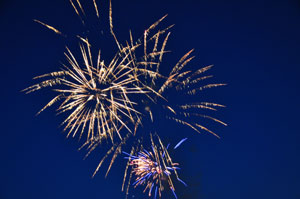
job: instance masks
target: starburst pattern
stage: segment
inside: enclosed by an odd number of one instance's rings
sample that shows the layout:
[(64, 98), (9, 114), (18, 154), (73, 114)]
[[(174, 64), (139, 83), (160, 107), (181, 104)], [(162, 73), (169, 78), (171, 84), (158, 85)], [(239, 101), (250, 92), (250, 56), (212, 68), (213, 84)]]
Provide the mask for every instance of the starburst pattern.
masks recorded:
[(54, 90), (57, 94), (38, 114), (55, 103), (59, 101), (63, 100), (58, 109), (59, 113), (70, 112), (68, 116), (63, 122), (65, 125), (64, 131), (68, 130), (67, 136), (71, 135), (75, 136), (81, 128), (80, 137), (86, 129), (87, 131), (87, 140), (97, 137), (101, 140), (108, 137), (113, 141), (115, 132), (122, 141), (120, 129), (124, 127), (129, 131), (131, 131), (127, 126), (125, 120), (133, 121), (133, 115), (137, 116), (138, 112), (133, 107), (134, 102), (131, 101), (128, 96), (133, 93), (145, 93), (142, 89), (134, 85), (135, 77), (129, 74), (133, 71), (131, 66), (132, 62), (128, 57), (129, 53), (124, 49), (121, 57), (118, 53), (107, 66), (102, 59), (99, 52), (95, 66), (93, 62), (90, 45), (85, 45), (81, 44), (80, 47), (84, 65), (79, 65), (77, 60), (68, 48), (65, 54), (68, 61), (68, 66), (64, 64), (64, 69), (60, 71), (50, 73), (35, 77), (34, 79), (48, 78), (48, 79), (22, 90), (30, 93), (48, 87), (59, 87)]
[[(165, 54), (170, 53), (165, 49), (170, 35), (169, 29), (171, 26), (162, 31), (158, 30), (152, 34), (149, 33), (166, 17), (164, 16), (148, 29), (145, 32), (141, 44), (143, 47), (143, 55), (142, 59), (146, 64), (134, 71), (139, 75), (138, 83), (150, 91), (147, 95), (143, 95), (138, 102), (139, 106), (135, 109), (145, 113), (145, 117), (141, 117), (140, 124), (142, 124), (148, 117), (152, 123), (161, 119), (159, 115), (165, 115), (166, 119), (172, 120), (180, 124), (187, 126), (200, 133), (202, 130), (210, 133), (218, 137), (218, 135), (200, 123), (195, 121), (201, 118), (208, 119), (226, 126), (227, 124), (216, 118), (205, 114), (204, 110), (214, 111), (225, 106), (221, 104), (213, 102), (199, 101), (202, 97), (202, 96), (198, 94), (207, 89), (227, 85), (223, 83), (205, 83), (214, 76), (204, 74), (213, 67), (212, 65), (206, 66), (196, 70), (188, 69), (188, 64), (195, 58), (191, 55), (193, 51), (192, 49), (179, 59), (168, 73), (162, 73), (160, 69), (168, 63), (162, 61)], [(159, 40), (163, 41), (160, 44)]]
[[(127, 194), (128, 196), (128, 189), (130, 185), (132, 175), (136, 178), (134, 183), (131, 184), (136, 188), (138, 186), (144, 186), (144, 192), (148, 192), (150, 198), (154, 191), (154, 198), (157, 198), (157, 194), (161, 198), (163, 189), (165, 189), (163, 184), (166, 182), (168, 186), (176, 198), (177, 198), (173, 181), (172, 176), (176, 178), (180, 182), (187, 186), (186, 183), (181, 180), (178, 175), (177, 170), (180, 169), (178, 163), (173, 162), (168, 152), (169, 144), (166, 148), (163, 144), (159, 136), (157, 134), (156, 136), (159, 144), (155, 144), (153, 139), (152, 134), (150, 134), (151, 144), (151, 151), (144, 150), (142, 146), (140, 147), (133, 148), (130, 154), (122, 152), (127, 155), (128, 163), (125, 172), (127, 174), (128, 166), (131, 167), (130, 178), (128, 182)], [(175, 149), (187, 139), (183, 139), (173, 148)], [(124, 181), (125, 183), (126, 174), (124, 177)], [(139, 152), (138, 148), (141, 148)]]

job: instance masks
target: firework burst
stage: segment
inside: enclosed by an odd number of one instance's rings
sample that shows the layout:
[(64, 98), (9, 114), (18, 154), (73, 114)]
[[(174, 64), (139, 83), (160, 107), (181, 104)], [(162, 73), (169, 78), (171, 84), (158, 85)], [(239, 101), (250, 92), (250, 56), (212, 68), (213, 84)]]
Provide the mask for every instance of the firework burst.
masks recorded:
[[(113, 144), (100, 162), (94, 174), (98, 171), (105, 159), (112, 153), (114, 154), (110, 165), (106, 173), (108, 173), (114, 161), (131, 134), (132, 130), (128, 126), (129, 123), (133, 123), (137, 126), (140, 120), (140, 114), (133, 108), (137, 104), (131, 100), (131, 95), (144, 94), (153, 91), (145, 85), (140, 84), (138, 79), (140, 75), (135, 72), (140, 68), (147, 65), (147, 60), (137, 61), (135, 50), (141, 46), (140, 40), (134, 42), (130, 31), (130, 44), (122, 45), (118, 40), (113, 30), (112, 11), (112, 5), (110, 0), (109, 5), (109, 27), (110, 33), (118, 49), (114, 58), (106, 65), (100, 55), (100, 50), (95, 60), (92, 56), (91, 45), (89, 39), (79, 34), (75, 37), (79, 39), (81, 59), (77, 57), (67, 48), (65, 55), (68, 62), (61, 70), (38, 76), (33, 78), (41, 81), (23, 90), (24, 92), (29, 93), (37, 91), (46, 88), (52, 88), (57, 95), (37, 113), (39, 114), (47, 108), (55, 104), (59, 104), (58, 113), (69, 113), (66, 118), (62, 123), (65, 126), (63, 131), (67, 131), (67, 137), (71, 136), (74, 137), (78, 134), (80, 139), (86, 131), (86, 141), (81, 148), (87, 145), (88, 149), (87, 157), (105, 139), (110, 138)], [(85, 14), (84, 8), (78, 0), (74, 1), (70, 0), (71, 6), (80, 20), (82, 25), (85, 26), (87, 18)], [(66, 37), (66, 34), (54, 27), (38, 20), (33, 20), (55, 33)], [(98, 19), (99, 17), (98, 4), (94, 0), (93, 3)], [(149, 26), (148, 32), (157, 26), (162, 19)], [(129, 133), (123, 137), (121, 130), (125, 128)], [(135, 135), (136, 129), (135, 127), (133, 135)], [(118, 136), (118, 141), (114, 138)]]
[[(191, 128), (197, 132), (206, 131), (218, 137), (214, 132), (195, 120), (201, 118), (211, 120), (226, 126), (226, 124), (217, 118), (206, 115), (204, 111), (215, 111), (219, 108), (225, 106), (214, 102), (197, 101), (200, 99), (198, 94), (203, 90), (215, 87), (223, 86), (226, 84), (204, 83), (214, 76), (204, 74), (213, 66), (207, 66), (193, 71), (186, 69), (189, 63), (194, 57), (191, 56), (193, 49), (179, 59), (167, 74), (161, 73), (161, 68), (167, 64), (163, 62), (164, 55), (170, 52), (166, 50), (167, 43), (170, 35), (169, 31), (172, 25), (157, 31), (155, 30), (166, 17), (165, 15), (145, 30), (143, 36), (135, 41), (130, 32), (130, 39), (127, 43), (127, 49), (134, 49), (129, 52), (130, 56), (129, 60), (134, 60), (132, 63), (133, 71), (133, 75), (136, 81), (132, 82), (135, 86), (147, 91), (134, 96), (136, 104), (133, 105), (134, 109), (142, 114), (134, 118), (134, 124), (129, 126), (135, 136), (138, 130), (143, 126), (147, 128), (154, 129), (154, 131), (159, 132), (157, 122), (161, 122), (165, 119), (171, 120), (183, 125)], [(147, 129), (139, 131), (138, 135), (134, 139), (134, 136), (125, 140), (115, 144), (101, 160), (94, 174), (98, 171), (104, 160), (108, 158), (108, 155), (113, 153), (112, 160), (107, 171), (108, 174), (113, 162), (120, 153), (123, 146), (129, 143), (135, 145), (138, 139), (144, 136), (148, 136), (151, 130)], [(93, 139), (86, 142), (83, 146), (88, 146), (88, 155), (100, 144), (99, 139)], [(122, 47), (116, 39), (117, 46)], [(175, 97), (171, 98), (170, 92)], [(112, 21), (110, 16), (110, 23)], [(111, 32), (113, 33), (111, 25)]]
[(137, 117), (138, 112), (132, 108), (134, 103), (129, 99), (128, 95), (135, 93), (144, 93), (142, 89), (134, 85), (135, 77), (129, 74), (133, 71), (131, 66), (132, 62), (128, 57), (129, 55), (128, 50), (123, 49), (122, 56), (118, 53), (107, 66), (102, 59), (99, 52), (95, 66), (93, 62), (90, 45), (86, 45), (80, 44), (80, 50), (84, 65), (79, 65), (77, 60), (68, 48), (65, 54), (68, 61), (68, 66), (64, 64), (64, 69), (59, 71), (50, 73), (35, 77), (34, 79), (49, 78), (23, 90), (27, 93), (30, 93), (48, 87), (58, 87), (53, 90), (58, 94), (44, 107), (40, 110), (38, 114), (55, 103), (62, 100), (58, 109), (59, 113), (70, 112), (69, 116), (62, 122), (65, 126), (64, 130), (68, 132), (67, 137), (72, 133), (73, 138), (81, 128), (80, 137), (86, 129), (87, 131), (87, 140), (97, 137), (101, 140), (108, 137), (113, 141), (115, 132), (121, 140), (120, 129), (124, 127), (131, 132), (124, 121), (133, 121), (133, 116)]
[[(175, 178), (186, 186), (187, 186), (179, 177), (177, 172), (179, 164), (173, 162), (168, 152), (169, 144), (166, 148), (157, 134), (158, 144), (155, 144), (152, 135), (150, 133), (151, 145), (152, 150), (148, 151), (141, 146), (139, 152), (138, 148), (135, 149), (133, 148), (130, 154), (122, 152), (127, 155), (128, 163), (126, 168), (125, 173), (127, 173), (128, 167), (131, 167), (130, 178), (128, 182), (127, 194), (128, 194), (128, 190), (131, 180), (132, 174), (135, 178), (135, 182), (131, 184), (136, 188), (138, 186), (144, 186), (144, 192), (148, 192), (150, 198), (154, 191), (154, 199), (158, 195), (160, 199), (162, 194), (161, 194), (164, 189), (164, 183), (168, 186), (176, 198), (175, 189), (174, 184), (172, 178), (176, 177)], [(185, 138), (178, 143), (174, 148), (175, 149), (187, 139)], [(125, 174), (124, 179), (125, 183), (126, 176)], [(122, 188), (124, 188), (124, 183)]]
[(170, 52), (165, 49), (170, 35), (169, 29), (173, 26), (168, 27), (162, 31), (158, 31), (153, 34), (150, 34), (151, 30), (155, 28), (165, 17), (165, 16), (145, 31), (142, 41), (140, 43), (143, 47), (143, 55), (142, 59), (145, 63), (142, 67), (138, 67), (135, 71), (139, 76), (138, 83), (149, 90), (149, 93), (142, 95), (138, 102), (139, 106), (135, 108), (144, 114), (140, 121), (141, 125), (147, 117), (152, 122), (161, 120), (161, 115), (164, 115), (166, 119), (172, 120), (183, 125), (187, 126), (200, 133), (201, 129), (218, 137), (219, 136), (202, 124), (193, 121), (200, 118), (208, 119), (226, 126), (227, 124), (218, 119), (205, 114), (204, 110), (216, 111), (219, 107), (226, 107), (221, 104), (213, 102), (199, 101), (202, 97), (200, 93), (204, 90), (211, 88), (227, 85), (223, 83), (205, 83), (214, 76), (204, 74), (213, 67), (211, 65), (195, 70), (188, 69), (188, 64), (195, 58), (191, 55), (193, 51), (192, 49), (179, 59), (179, 60), (171, 69), (168, 73), (162, 73), (161, 68), (167, 64), (163, 60), (164, 55)]
[[(106, 64), (100, 55), (99, 48), (95, 60), (90, 46), (95, 50), (94, 43), (90, 43), (89, 38), (80, 34), (76, 35), (80, 42), (80, 58), (75, 56), (68, 48), (65, 54), (68, 63), (64, 65), (62, 70), (38, 76), (34, 78), (42, 81), (23, 90), (24, 92), (29, 93), (46, 88), (52, 88), (56, 95), (48, 104), (40, 110), (38, 114), (54, 104), (59, 104), (57, 111), (68, 115), (62, 123), (68, 136), (74, 137), (79, 134), (80, 139), (86, 132), (86, 140), (82, 147), (87, 147), (88, 151), (87, 156), (99, 146), (105, 139), (110, 139), (112, 144), (99, 163), (93, 175), (94, 176), (107, 158), (112, 155), (106, 176), (109, 172), (113, 164), (125, 145), (129, 146), (132, 150), (128, 157), (128, 163), (125, 169), (122, 190), (124, 190), (128, 170), (130, 170), (126, 194), (127, 196), (132, 177), (135, 177), (134, 187), (144, 186), (144, 192), (148, 192), (148, 195), (160, 196), (165, 187), (169, 187), (176, 197), (173, 181), (175, 179), (185, 184), (178, 176), (178, 163), (173, 163), (168, 151), (168, 147), (164, 146), (157, 134), (158, 144), (155, 144), (151, 134), (152, 128), (160, 128), (157, 122), (163, 122), (162, 117), (189, 127), (198, 132), (203, 130), (219, 137), (215, 133), (198, 121), (199, 118), (207, 119), (226, 125), (225, 123), (201, 111), (215, 111), (224, 105), (212, 102), (200, 101), (201, 97), (199, 93), (206, 89), (226, 85), (221, 83), (204, 83), (213, 76), (204, 74), (213, 66), (207, 66), (193, 71), (187, 67), (193, 59), (191, 55), (193, 50), (189, 51), (176, 62), (167, 73), (162, 73), (162, 67), (169, 67), (164, 60), (165, 54), (169, 53), (166, 46), (170, 35), (170, 29), (173, 25), (157, 30), (158, 26), (166, 17), (165, 15), (150, 26), (139, 39), (135, 40), (129, 31), (129, 41), (119, 42), (113, 28), (111, 0), (109, 2), (109, 31), (117, 50), (113, 59)], [(71, 5), (78, 16), (82, 25), (86, 26), (87, 13), (79, 0), (70, 0)], [(144, 150), (142, 144), (143, 136), (148, 137), (150, 133), (151, 151)], [(57, 34), (67, 36), (61, 31), (36, 19), (35, 21)], [(99, 11), (97, 3), (93, 0), (95, 14), (99, 18)], [(150, 129), (145, 128), (137, 133), (146, 123), (150, 123)], [(184, 141), (180, 141), (174, 148), (175, 149)], [(156, 133), (160, 129), (155, 129)]]

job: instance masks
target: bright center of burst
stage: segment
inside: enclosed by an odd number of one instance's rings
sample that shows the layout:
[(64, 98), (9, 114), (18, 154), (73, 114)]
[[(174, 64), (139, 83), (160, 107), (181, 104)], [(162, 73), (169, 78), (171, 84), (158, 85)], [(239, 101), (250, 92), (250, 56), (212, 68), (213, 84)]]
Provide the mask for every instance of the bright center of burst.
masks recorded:
[(96, 88), (89, 88), (90, 89), (87, 89), (88, 94), (89, 92), (89, 96), (88, 101), (92, 100), (96, 100), (99, 104), (101, 99), (105, 99), (107, 96), (107, 94), (105, 92), (104, 93), (102, 89)]

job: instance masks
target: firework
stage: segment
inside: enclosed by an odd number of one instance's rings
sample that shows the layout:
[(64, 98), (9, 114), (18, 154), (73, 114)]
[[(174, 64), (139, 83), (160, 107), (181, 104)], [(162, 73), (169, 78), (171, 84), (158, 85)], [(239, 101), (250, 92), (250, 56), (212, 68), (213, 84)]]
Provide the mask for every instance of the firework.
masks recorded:
[(100, 57), (100, 50), (95, 65), (93, 63), (90, 45), (85, 45), (81, 44), (80, 47), (84, 65), (79, 65), (77, 60), (68, 48), (65, 54), (68, 61), (68, 66), (64, 64), (64, 69), (59, 71), (46, 74), (36, 77), (33, 79), (49, 78), (23, 90), (29, 93), (48, 87), (55, 87), (54, 91), (58, 94), (44, 107), (40, 110), (38, 114), (55, 103), (62, 101), (58, 109), (59, 113), (70, 112), (68, 116), (63, 122), (65, 125), (64, 131), (68, 131), (67, 137), (72, 134), (73, 138), (81, 128), (80, 138), (85, 130), (87, 130), (87, 140), (92, 139), (95, 137), (102, 138), (109, 138), (113, 141), (115, 132), (121, 140), (120, 129), (124, 127), (131, 132), (124, 121), (133, 121), (133, 116), (139, 114), (136, 110), (132, 108), (134, 103), (129, 99), (128, 95), (134, 93), (143, 93), (143, 90), (133, 84), (135, 78), (130, 74), (133, 70), (130, 65), (133, 61), (128, 61), (128, 54), (123, 51), (122, 58), (117, 54), (107, 66)]
[[(134, 50), (141, 46), (140, 42), (134, 42), (130, 32), (130, 44), (124, 46), (120, 44), (113, 30), (112, 11), (112, 5), (110, 1), (109, 8), (109, 23), (110, 33), (114, 40), (118, 48), (115, 57), (106, 65), (100, 55), (100, 50), (95, 60), (92, 55), (91, 45), (88, 38), (80, 35), (76, 35), (80, 43), (80, 50), (81, 58), (76, 57), (68, 48), (65, 54), (68, 64), (63, 66), (63, 69), (33, 78), (41, 81), (23, 90), (24, 92), (29, 93), (37, 91), (46, 88), (52, 88), (57, 95), (36, 114), (39, 114), (47, 108), (55, 104), (59, 104), (58, 113), (69, 113), (66, 118), (61, 124), (65, 125), (64, 131), (67, 131), (67, 138), (71, 135), (74, 137), (78, 134), (80, 139), (86, 131), (86, 142), (80, 147), (88, 146), (88, 155), (105, 139), (110, 138), (113, 144), (112, 148), (110, 149), (99, 164), (94, 174), (96, 173), (109, 154), (113, 153), (112, 161), (107, 171), (107, 174), (119, 152), (129, 137), (130, 133), (126, 135), (124, 140), (121, 131), (124, 128), (131, 132), (132, 130), (128, 127), (128, 123), (135, 123), (141, 120), (139, 114), (133, 107), (135, 104), (131, 99), (130, 95), (142, 94), (146, 93), (140, 85), (138, 81), (138, 74), (133, 72), (141, 65), (147, 65), (146, 61), (137, 61)], [(70, 0), (70, 4), (84, 27), (86, 18), (84, 9), (79, 0), (74, 1)], [(38, 20), (33, 20), (57, 34), (65, 36), (61, 31), (54, 27)], [(93, 4), (98, 18), (99, 18), (98, 4), (93, 0)], [(149, 29), (153, 28), (160, 22), (155, 22)], [(116, 134), (120, 139), (115, 140)]]
[[(137, 71), (144, 73), (150, 73), (152, 72), (140, 68), (149, 64), (156, 64), (156, 63), (137, 58), (136, 51), (142, 47), (141, 39), (134, 41), (130, 31), (130, 44), (127, 42), (126, 48), (120, 45), (113, 31), (112, 18), (112, 13), (111, 2), (110, 5), (110, 12), (109, 17), (111, 34), (112, 34), (119, 49), (119, 57), (121, 57), (128, 62), (131, 72), (127, 75), (134, 79), (130, 83), (136, 90), (134, 97), (132, 97), (138, 101), (135, 103), (131, 103), (133, 111), (140, 102), (137, 100), (142, 98), (140, 97), (144, 95), (150, 96), (146, 94), (148, 93), (157, 92), (150, 87), (142, 83), (143, 82), (138, 79), (142, 76)], [(94, 176), (98, 172), (104, 161), (108, 158), (110, 154), (114, 154), (113, 155), (105, 176), (107, 176), (110, 170), (112, 165), (117, 157), (121, 152), (123, 146), (127, 144), (130, 139), (134, 140), (130, 143), (136, 143), (136, 141), (143, 136), (141, 134), (135, 138), (133, 138), (136, 134), (136, 132), (141, 122), (143, 116), (140, 114), (135, 114), (131, 117), (126, 120), (125, 118), (123, 123), (129, 123), (135, 125), (131, 128), (133, 132), (126, 135), (124, 139), (116, 141), (103, 157), (99, 163), (93, 175)], [(102, 142), (102, 138), (96, 136), (92, 138), (87, 140), (79, 149), (86, 147), (88, 151), (85, 157), (88, 157), (90, 153), (96, 149)], [(160, 19), (152, 24), (145, 32), (149, 32), (157, 26), (166, 16), (165, 16)], [(170, 26), (160, 32), (163, 33), (173, 26)], [(113, 131), (117, 129), (109, 129)], [(80, 37), (81, 41), (83, 39)], [(160, 74), (155, 74), (158, 76)], [(138, 111), (134, 111), (135, 113)], [(130, 121), (127, 120), (130, 119)]]
[[(170, 35), (169, 31), (172, 25), (157, 31), (154, 31), (167, 16), (163, 16), (145, 30), (143, 36), (136, 40), (134, 40), (130, 31), (130, 40), (127, 44), (127, 49), (133, 49), (129, 53), (132, 60), (133, 74), (136, 81), (132, 82), (135, 86), (147, 91), (134, 96), (136, 104), (133, 105), (134, 109), (143, 114), (134, 118), (134, 126), (131, 126), (135, 136), (138, 129), (146, 124), (149, 118), (151, 124), (146, 127), (157, 128), (156, 122), (161, 120), (162, 115), (167, 119), (171, 120), (183, 125), (187, 126), (200, 133), (201, 129), (218, 137), (219, 136), (199, 122), (193, 122), (197, 119), (202, 118), (212, 120), (223, 125), (227, 125), (220, 120), (199, 111), (205, 110), (216, 111), (218, 107), (224, 107), (224, 105), (210, 102), (196, 101), (202, 99), (197, 94), (206, 89), (226, 85), (213, 83), (204, 84), (203, 82), (213, 77), (212, 75), (203, 75), (213, 66), (207, 66), (194, 71), (190, 70), (186, 70), (187, 64), (195, 58), (190, 56), (194, 50), (192, 50), (187, 53), (171, 68), (170, 72), (162, 75), (161, 68), (167, 64), (163, 62), (164, 55), (170, 52), (166, 50), (167, 43)], [(113, 146), (100, 162), (94, 174), (98, 171), (104, 160), (107, 159), (109, 154), (114, 153), (112, 160), (114, 161), (117, 155), (120, 154), (121, 148), (131, 140), (137, 140), (152, 130), (147, 129), (146, 131), (140, 131), (136, 138), (129, 138), (124, 141), (120, 141)], [(98, 138), (85, 143), (84, 146), (88, 146), (88, 154), (96, 148), (100, 143)], [(109, 16), (111, 33), (115, 39), (116, 43), (120, 49), (122, 45), (118, 41), (113, 31), (111, 8), (111, 3)], [(170, 92), (175, 93), (176, 101), (169, 97)], [(131, 141), (130, 143), (136, 143), (135, 141)], [(108, 170), (110, 170), (112, 161)]]
[[(47, 108), (60, 101), (62, 101), (58, 109), (59, 113), (69, 112), (70, 113), (63, 122), (65, 126), (64, 131), (68, 131), (67, 138), (71, 135), (74, 137), (80, 131), (79, 139), (87, 129), (86, 143), (97, 143), (96, 145), (102, 142), (103, 138), (109, 138), (114, 142), (115, 133), (122, 141), (122, 137), (120, 130), (124, 128), (131, 132), (126, 123), (130, 122), (134, 123), (134, 120), (139, 119), (138, 112), (133, 108), (134, 102), (129, 99), (128, 95), (135, 93), (146, 93), (138, 85), (133, 83), (137, 80), (137, 76), (133, 74), (134, 67), (139, 64), (132, 55), (134, 51), (140, 44), (121, 46), (113, 30), (112, 13), (112, 6), (110, 1), (109, 16), (110, 33), (113, 37), (118, 49), (115, 56), (107, 66), (100, 57), (100, 48), (96, 61), (92, 58), (91, 45), (88, 39), (76, 34), (76, 36), (80, 41), (80, 51), (82, 58), (80, 62), (67, 47), (65, 55), (68, 61), (68, 67), (66, 64), (62, 70), (35, 77), (35, 79), (48, 78), (40, 82), (23, 90), (27, 93), (30, 93), (48, 87), (55, 87), (54, 90), (57, 94), (47, 105), (38, 112), (38, 114)], [(80, 19), (83, 25), (85, 25), (85, 12), (79, 0), (74, 1), (70, 0), (73, 9)], [(54, 27), (38, 20), (33, 20), (58, 34), (65, 36), (62, 32), (58, 30)], [(98, 6), (95, 0), (93, 0), (93, 4), (98, 18), (99, 18)], [(79, 63), (83, 60), (83, 65)]]
[[(29, 93), (46, 88), (52, 88), (56, 95), (38, 114), (54, 104), (59, 104), (57, 111), (68, 115), (62, 123), (68, 136), (75, 136), (79, 134), (79, 139), (86, 131), (86, 140), (81, 148), (87, 146), (88, 151), (87, 156), (101, 144), (107, 138), (112, 141), (112, 145), (100, 161), (93, 175), (94, 176), (107, 158), (112, 155), (110, 163), (106, 173), (106, 177), (113, 164), (125, 145), (133, 146), (128, 158), (129, 160), (125, 170), (123, 190), (128, 168), (132, 168), (129, 177), (129, 183), (132, 176), (137, 177), (134, 186), (144, 186), (150, 197), (153, 193), (160, 196), (164, 188), (162, 184), (166, 182), (176, 197), (175, 190), (172, 179), (173, 176), (182, 183), (177, 174), (178, 164), (172, 162), (166, 147), (162, 143), (157, 135), (159, 144), (155, 144), (151, 134), (152, 151), (143, 150), (141, 143), (145, 134), (148, 138), (150, 130), (136, 132), (149, 121), (151, 128), (157, 128), (156, 122), (161, 121), (161, 116), (168, 119), (189, 127), (198, 132), (204, 130), (218, 137), (218, 135), (194, 119), (205, 118), (226, 125), (225, 123), (200, 111), (205, 110), (215, 111), (224, 105), (212, 102), (200, 101), (199, 93), (206, 89), (226, 85), (221, 83), (203, 83), (213, 76), (204, 74), (213, 66), (207, 66), (193, 71), (186, 68), (194, 57), (190, 56), (194, 50), (189, 51), (177, 61), (168, 73), (163, 73), (161, 69), (169, 63), (163, 61), (165, 54), (169, 53), (166, 46), (170, 36), (170, 29), (173, 25), (157, 30), (161, 22), (167, 17), (164, 16), (151, 25), (140, 38), (135, 40), (129, 31), (129, 41), (120, 43), (113, 29), (112, 10), (112, 5), (110, 0), (109, 5), (109, 30), (117, 49), (114, 58), (106, 65), (100, 54), (100, 48), (95, 60), (92, 51), (91, 46), (95, 49), (86, 36), (76, 35), (79, 40), (81, 58), (76, 57), (68, 48), (65, 54), (68, 62), (61, 70), (35, 77), (41, 82), (22, 90)], [(87, 17), (84, 9), (79, 0), (70, 0), (71, 5), (78, 16), (83, 26), (85, 26)], [(61, 31), (36, 19), (35, 21), (57, 34), (67, 36)], [(95, 14), (99, 18), (98, 4), (93, 0)], [(184, 140), (174, 146), (175, 150)]]
[[(212, 102), (200, 101), (201, 97), (199, 94), (202, 90), (227, 85), (223, 83), (204, 83), (214, 76), (205, 74), (208, 70), (212, 68), (212, 65), (194, 70), (187, 70), (187, 65), (195, 58), (191, 55), (194, 50), (191, 50), (179, 59), (179, 60), (171, 69), (169, 73), (163, 74), (161, 71), (162, 66), (167, 64), (163, 60), (164, 55), (170, 52), (165, 49), (170, 35), (169, 29), (173, 26), (168, 27), (162, 31), (158, 31), (151, 34), (149, 33), (166, 17), (163, 17), (146, 30), (142, 41), (140, 42), (143, 47), (143, 55), (142, 59), (145, 64), (141, 67), (138, 66), (135, 71), (139, 76), (138, 83), (149, 90), (148, 94), (141, 97), (136, 109), (145, 114), (140, 123), (141, 124), (147, 120), (144, 118), (149, 118), (152, 124), (156, 121), (161, 120), (160, 115), (164, 115), (166, 119), (172, 120), (183, 125), (187, 126), (200, 133), (201, 129), (218, 137), (219, 136), (202, 124), (195, 122), (195, 119), (203, 118), (211, 120), (226, 126), (227, 124), (216, 118), (199, 112), (205, 110), (216, 111), (219, 107), (226, 107), (221, 104)], [(162, 41), (160, 45), (159, 39)]]
[[(154, 198), (156, 198), (158, 193), (160, 199), (161, 198), (161, 194), (164, 189), (163, 184), (167, 183), (168, 186), (176, 198), (177, 198), (174, 185), (172, 179), (173, 176), (182, 183), (186, 186), (186, 185), (178, 176), (177, 170), (180, 169), (178, 163), (174, 163), (169, 155), (168, 150), (169, 144), (166, 148), (161, 141), (157, 134), (158, 144), (154, 143), (152, 135), (150, 134), (151, 141), (152, 147), (151, 145), (152, 150), (148, 151), (142, 148), (140, 151), (133, 149), (130, 154), (122, 152), (127, 155), (128, 163), (126, 168), (125, 173), (127, 173), (128, 165), (131, 169), (130, 178), (128, 182), (128, 186), (130, 186), (132, 174), (136, 178), (134, 183), (131, 184), (136, 188), (138, 186), (144, 186), (144, 192), (148, 192), (149, 197), (154, 193)], [(175, 149), (187, 139), (185, 138), (178, 143), (174, 148)], [(135, 156), (133, 151), (138, 151)], [(125, 174), (124, 181), (125, 181), (126, 176)]]

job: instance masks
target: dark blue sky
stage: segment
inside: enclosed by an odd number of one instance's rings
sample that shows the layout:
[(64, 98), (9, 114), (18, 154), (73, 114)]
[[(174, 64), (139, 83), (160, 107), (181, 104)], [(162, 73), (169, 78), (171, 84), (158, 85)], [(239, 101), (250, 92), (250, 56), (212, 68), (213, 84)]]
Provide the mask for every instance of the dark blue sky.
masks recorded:
[[(206, 133), (199, 135), (187, 128), (178, 127), (172, 123), (171, 128), (166, 127), (164, 137), (176, 135), (176, 140), (169, 139), (175, 144), (181, 136), (190, 138), (172, 156), (181, 163), (181, 176), (190, 187), (185, 188), (178, 183), (177, 195), (183, 199), (268, 199), (300, 199), (299, 122), (300, 102), (299, 85), (300, 63), (300, 2), (295, 0), (270, 1), (254, 0), (227, 0), (183, 1), (157, 0), (147, 1), (129, 0), (127, 1), (113, 1), (115, 27), (119, 37), (127, 38), (129, 28), (139, 36), (147, 26), (165, 14), (169, 14), (163, 25), (175, 24), (168, 46), (173, 52), (171, 58), (176, 60), (190, 49), (195, 48), (193, 66), (200, 67), (211, 64), (216, 66), (209, 72), (215, 75), (215, 82), (227, 82), (228, 86), (205, 92), (214, 101), (228, 106), (214, 115), (228, 123), (229, 127), (222, 127), (217, 124), (209, 124), (222, 138), (218, 139)], [(80, 24), (67, 0), (37, 1), (5, 0), (0, 2), (0, 7), (1, 105), (1, 141), (0, 199), (29, 198), (33, 199), (88, 198), (123, 198), (125, 194), (120, 191), (123, 174), (121, 157), (106, 180), (102, 171), (92, 180), (92, 174), (102, 156), (101, 148), (87, 159), (82, 161), (86, 151), (77, 152), (78, 140), (66, 139), (59, 126), (62, 117), (55, 116), (55, 108), (50, 109), (35, 117), (36, 112), (52, 97), (45, 91), (27, 95), (19, 91), (33, 83), (31, 77), (53, 71), (60, 67), (60, 62), (64, 62), (64, 45), (78, 45), (70, 39), (66, 39), (54, 34), (33, 21), (38, 19), (54, 26), (68, 34), (80, 31)], [(144, 198), (138, 191), (133, 191), (129, 198)], [(107, 12), (107, 4), (100, 0), (100, 11)]]

